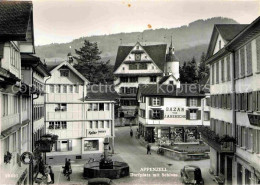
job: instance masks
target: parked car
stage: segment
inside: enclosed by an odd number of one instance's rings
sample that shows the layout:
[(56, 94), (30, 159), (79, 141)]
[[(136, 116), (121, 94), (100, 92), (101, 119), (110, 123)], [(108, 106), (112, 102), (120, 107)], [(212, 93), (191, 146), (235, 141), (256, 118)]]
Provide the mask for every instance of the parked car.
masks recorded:
[(204, 185), (204, 180), (203, 180), (200, 168), (197, 166), (191, 165), (187, 165), (182, 168), (180, 172), (182, 180), (183, 183), (186, 184), (203, 185)]

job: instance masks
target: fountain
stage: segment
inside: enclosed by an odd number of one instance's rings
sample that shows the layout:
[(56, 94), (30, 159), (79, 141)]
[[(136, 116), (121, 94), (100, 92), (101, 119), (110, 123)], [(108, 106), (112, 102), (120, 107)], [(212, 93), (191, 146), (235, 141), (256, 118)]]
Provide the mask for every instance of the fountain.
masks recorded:
[(104, 178), (117, 179), (125, 176), (129, 176), (129, 167), (127, 163), (122, 162), (114, 161), (108, 156), (109, 144), (109, 139), (107, 138), (105, 138), (104, 143), (104, 153), (103, 158), (99, 161), (90, 162), (85, 164), (84, 167), (84, 171), (83, 176), (86, 178)]

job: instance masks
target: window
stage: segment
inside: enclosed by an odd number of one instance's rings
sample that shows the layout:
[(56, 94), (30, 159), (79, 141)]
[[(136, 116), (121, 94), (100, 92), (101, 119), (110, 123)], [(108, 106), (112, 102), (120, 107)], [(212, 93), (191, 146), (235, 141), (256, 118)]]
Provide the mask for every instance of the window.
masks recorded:
[(245, 169), (245, 184), (251, 184), (251, 172), (247, 169)]
[(60, 76), (63, 77), (69, 77), (69, 70), (65, 69), (61, 69), (63, 70), (60, 70)]
[(122, 82), (126, 82), (127, 84), (128, 80), (128, 77), (120, 77), (120, 81)]
[(243, 77), (245, 76), (245, 49), (243, 46), (240, 50), (240, 59), (241, 65), (240, 63), (241, 67), (241, 71), (240, 76)]
[(190, 109), (190, 120), (196, 120), (197, 118), (197, 109)]
[(248, 95), (247, 100), (247, 110), (249, 111), (253, 111), (253, 104), (252, 106), (253, 102), (253, 96), (252, 92), (247, 94)]
[(60, 111), (67, 111), (67, 104), (61, 103), (63, 104), (56, 104), (55, 108), (55, 112)]
[(245, 147), (245, 141), (246, 143), (245, 139), (246, 131), (245, 133), (246, 129), (245, 127), (241, 127), (241, 147)]
[(54, 93), (54, 85), (50, 85), (50, 93)]
[(161, 98), (157, 97), (153, 97), (155, 98), (152, 98), (152, 105), (155, 106), (160, 106), (161, 104)]
[(67, 129), (67, 122), (66, 121), (62, 121), (61, 124), (61, 128), (63, 129)]
[(155, 76), (151, 76), (150, 78), (150, 82), (156, 82), (157, 77)]
[(225, 80), (225, 76), (224, 73), (225, 75), (224, 71), (225, 73), (224, 68), (224, 59), (222, 59), (221, 62), (221, 81), (224, 82)]
[(150, 118), (151, 119), (163, 119), (164, 114), (163, 116), (163, 110), (155, 109), (151, 110), (150, 111), (150, 115), (151, 113)]
[(104, 106), (104, 110), (109, 111), (109, 103), (105, 103)]
[(54, 122), (49, 122), (49, 126), (48, 129), (54, 129)]
[(216, 82), (218, 85), (219, 81), (219, 62), (220, 61), (216, 62)]
[(137, 64), (129, 64), (129, 70), (137, 70)]
[(210, 120), (210, 116), (209, 113), (210, 115), (209, 111), (205, 111), (204, 114), (204, 121), (209, 121)]
[(256, 54), (257, 62), (256, 60), (257, 64), (257, 72), (260, 72), (260, 38), (259, 36), (256, 40), (256, 52), (257, 56)]
[(110, 122), (109, 121), (105, 121), (107, 122), (107, 128), (110, 128)]
[(252, 74), (252, 47), (251, 42), (246, 45), (246, 50), (247, 64), (247, 74), (250, 75)]
[(67, 86), (65, 85), (63, 85), (63, 93), (67, 93)]
[(169, 84), (174, 85), (174, 83), (171, 79), (171, 81), (169, 81)]
[(130, 77), (130, 82), (138, 82), (138, 77)]
[(226, 67), (227, 71), (227, 81), (230, 81), (231, 80), (231, 76), (230, 63), (230, 56), (231, 55), (227, 56), (226, 60), (227, 68)]
[(94, 111), (98, 111), (98, 104), (97, 103), (93, 103), (93, 109)]
[(100, 121), (101, 123), (100, 122), (101, 128), (104, 128), (104, 121)]
[(55, 122), (55, 129), (60, 129), (60, 122)]
[(141, 59), (141, 54), (135, 54), (135, 59), (136, 61), (140, 61)]
[(99, 103), (99, 111), (104, 111), (104, 103)]
[(69, 93), (73, 93), (73, 85), (70, 85), (69, 88)]
[(146, 117), (145, 112), (145, 110), (140, 109), (140, 116), (144, 118)]
[(145, 63), (143, 63), (139, 65), (139, 69), (142, 70), (143, 69), (147, 69), (147, 64)]
[(57, 93), (60, 93), (61, 91), (61, 85), (56, 85), (56, 89)]
[(90, 123), (89, 125), (89, 129), (90, 127), (92, 130), (93, 126), (93, 122), (92, 121), (88, 122)]
[(84, 151), (95, 151), (99, 150), (99, 144), (98, 140), (94, 140), (86, 141), (85, 139), (84, 144)]
[(197, 98), (191, 98), (189, 99), (190, 103), (190, 106), (197, 106)]
[(248, 150), (252, 151), (253, 149), (253, 129), (252, 128), (248, 128), (248, 130), (247, 137), (248, 135), (247, 142), (248, 140), (247, 145), (247, 150)]
[(121, 68), (124, 70), (125, 70), (125, 67)]
[(75, 93), (78, 93), (79, 91), (79, 86), (78, 85), (74, 85)]
[(92, 103), (90, 103), (86, 106), (88, 106), (88, 111), (92, 111), (93, 108)]
[(13, 135), (13, 151), (14, 153), (17, 149), (17, 145), (16, 136), (16, 131)]

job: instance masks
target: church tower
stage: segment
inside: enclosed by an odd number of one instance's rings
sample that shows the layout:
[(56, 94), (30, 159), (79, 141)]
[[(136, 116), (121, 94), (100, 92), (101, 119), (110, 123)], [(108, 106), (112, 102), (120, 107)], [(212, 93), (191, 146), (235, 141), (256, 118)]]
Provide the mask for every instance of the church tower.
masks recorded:
[(172, 42), (172, 36), (171, 38), (171, 45), (170, 43), (168, 54), (166, 56), (166, 64), (165, 68), (166, 67), (165, 71), (166, 75), (172, 75), (177, 79), (179, 79), (180, 76), (179, 71), (179, 61), (177, 57), (175, 56), (174, 52), (174, 48)]

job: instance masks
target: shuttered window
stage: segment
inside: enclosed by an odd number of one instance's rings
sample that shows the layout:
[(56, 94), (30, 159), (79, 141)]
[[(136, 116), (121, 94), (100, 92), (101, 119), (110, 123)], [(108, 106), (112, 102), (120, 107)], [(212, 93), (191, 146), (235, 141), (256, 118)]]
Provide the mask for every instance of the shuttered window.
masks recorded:
[(247, 94), (247, 110), (249, 111), (253, 111), (253, 93), (251, 92)]
[(241, 75), (239, 76), (244, 77), (245, 75), (245, 49), (243, 46), (240, 50), (240, 54), (241, 68)]
[(224, 66), (224, 59), (222, 59), (221, 62), (221, 81), (224, 82), (225, 80), (225, 76), (224, 73), (225, 75)]
[(218, 85), (219, 81), (219, 60), (216, 64), (216, 82)]
[(215, 64), (212, 64), (212, 68), (210, 69), (212, 69), (211, 78), (211, 84), (214, 84), (215, 83), (214, 79), (216, 78), (214, 78), (215, 74), (215, 70), (214, 72), (215, 68), (215, 66), (214, 68)]
[(236, 51), (235, 54), (235, 77), (236, 79), (239, 78), (239, 51)]
[(231, 55), (227, 56), (226, 61), (227, 66), (226, 68), (227, 74), (226, 72), (227, 76), (227, 81), (230, 81), (231, 80), (231, 76), (230, 65), (230, 56)]
[(246, 49), (247, 63), (247, 75), (251, 75), (252, 73), (252, 47), (251, 42), (246, 45)]
[(257, 72), (260, 72), (260, 38), (259, 36), (256, 40), (256, 47), (257, 61)]

